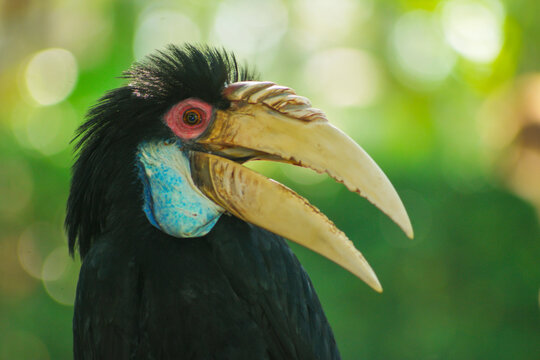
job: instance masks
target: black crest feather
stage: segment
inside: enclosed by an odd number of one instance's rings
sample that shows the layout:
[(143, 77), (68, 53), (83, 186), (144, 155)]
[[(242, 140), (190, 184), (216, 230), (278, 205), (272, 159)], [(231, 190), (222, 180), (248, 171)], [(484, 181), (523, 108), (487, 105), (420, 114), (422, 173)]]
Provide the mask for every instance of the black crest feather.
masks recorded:
[(221, 94), (227, 84), (239, 81), (253, 80), (254, 76), (247, 67), (239, 66), (233, 54), (215, 48), (189, 45), (179, 47), (170, 45), (166, 51), (160, 51), (133, 66), (121, 76), (129, 82), (124, 86), (108, 92), (88, 113), (85, 121), (78, 130), (75, 138), (78, 155), (72, 171), (73, 173), (65, 223), (71, 255), (78, 247), (81, 258), (85, 256), (96, 237), (110, 229), (115, 223), (125, 219), (135, 222), (142, 219), (141, 202), (141, 189), (136, 176), (135, 153), (138, 144), (142, 141), (154, 138), (166, 138), (172, 135), (161, 118), (167, 110), (179, 101), (194, 96), (220, 109), (228, 108), (229, 103)]

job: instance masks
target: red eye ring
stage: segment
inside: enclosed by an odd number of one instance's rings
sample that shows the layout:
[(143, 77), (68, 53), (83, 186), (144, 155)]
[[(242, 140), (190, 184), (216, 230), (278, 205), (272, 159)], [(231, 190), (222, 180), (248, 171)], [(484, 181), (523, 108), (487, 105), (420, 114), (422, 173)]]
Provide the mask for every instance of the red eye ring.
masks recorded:
[(207, 129), (212, 119), (213, 109), (211, 105), (197, 98), (188, 98), (176, 104), (165, 114), (164, 119), (169, 128), (173, 131), (175, 135), (182, 139), (188, 140), (197, 138)]
[(199, 125), (202, 121), (202, 115), (199, 109), (195, 108), (191, 108), (186, 110), (185, 110), (182, 118), (184, 123), (189, 126), (195, 126)]

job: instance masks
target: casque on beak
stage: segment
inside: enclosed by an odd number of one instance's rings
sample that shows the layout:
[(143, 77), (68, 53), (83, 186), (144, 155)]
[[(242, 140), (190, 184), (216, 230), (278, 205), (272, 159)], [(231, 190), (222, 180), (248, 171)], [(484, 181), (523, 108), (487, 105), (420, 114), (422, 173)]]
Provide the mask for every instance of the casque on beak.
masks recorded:
[(270, 82), (240, 82), (229, 85), (224, 91), (225, 97), (232, 102), (228, 110), (217, 110), (213, 124), (198, 141), (208, 152), (192, 151), (191, 156), (192, 176), (195, 183), (204, 194), (232, 214), (239, 218), (298, 243), (328, 258), (353, 273), (380, 293), (382, 288), (375, 274), (363, 256), (346, 236), (322, 213), (294, 191), (243, 166), (234, 160), (262, 159), (285, 162), (308, 168), (321, 173), (325, 172), (350, 190), (366, 198), (392, 219), (409, 237), (413, 237), (412, 226), (401, 200), (389, 180), (367, 153), (348, 136), (330, 124), (322, 111), (312, 108), (308, 99), (296, 95), (292, 89), (276, 85)]

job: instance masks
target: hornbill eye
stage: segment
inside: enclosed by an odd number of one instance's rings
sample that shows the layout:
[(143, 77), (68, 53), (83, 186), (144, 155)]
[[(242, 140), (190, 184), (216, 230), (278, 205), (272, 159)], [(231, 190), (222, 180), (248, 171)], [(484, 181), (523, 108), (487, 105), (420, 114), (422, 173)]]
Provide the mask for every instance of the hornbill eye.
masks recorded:
[(194, 126), (198, 125), (202, 122), (201, 118), (202, 116), (199, 109), (194, 108), (185, 111), (183, 116), (183, 120), (186, 125), (190, 126)]
[(211, 122), (212, 114), (212, 106), (201, 100), (194, 98), (190, 98), (180, 102), (172, 107), (165, 116), (165, 120), (167, 124), (175, 134), (182, 139), (193, 139), (199, 137), (206, 129)]

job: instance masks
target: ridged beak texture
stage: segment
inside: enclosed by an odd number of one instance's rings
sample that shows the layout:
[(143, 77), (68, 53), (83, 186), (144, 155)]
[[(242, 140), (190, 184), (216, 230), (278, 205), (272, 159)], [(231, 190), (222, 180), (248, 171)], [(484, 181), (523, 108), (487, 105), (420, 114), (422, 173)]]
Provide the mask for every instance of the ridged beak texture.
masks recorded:
[(204, 194), (235, 216), (275, 233), (319, 253), (353, 273), (377, 291), (381, 292), (382, 288), (375, 274), (363, 256), (346, 236), (323, 214), (306, 200), (285, 186), (263, 176), (227, 158), (244, 157), (282, 161), (309, 168), (321, 173), (325, 172), (348, 188), (366, 198), (392, 219), (409, 237), (413, 236), (412, 226), (399, 196), (386, 176), (364, 150), (349, 137), (328, 122), (323, 112), (313, 108), (307, 99), (296, 95), (292, 89), (276, 85), (270, 82), (241, 82), (228, 85), (223, 94), (232, 102), (228, 110), (218, 110), (211, 128), (198, 142), (214, 154), (199, 152), (192, 152), (192, 175), (195, 182)]

